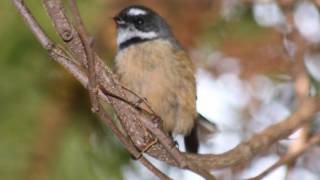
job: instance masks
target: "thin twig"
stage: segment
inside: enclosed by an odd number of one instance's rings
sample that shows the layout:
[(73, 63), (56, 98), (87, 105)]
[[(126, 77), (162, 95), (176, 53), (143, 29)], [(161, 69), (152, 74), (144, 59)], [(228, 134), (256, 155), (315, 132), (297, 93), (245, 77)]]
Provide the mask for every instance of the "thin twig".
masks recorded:
[[(142, 155), (136, 148), (133, 143), (122, 134), (116, 126), (112, 120), (105, 111), (98, 111), (97, 113), (102, 120), (110, 127), (114, 133), (119, 139), (123, 145), (135, 159), (139, 160), (140, 162), (157, 176), (162, 179), (171, 179), (163, 173), (158, 169), (143, 156)], [(100, 109), (104, 108), (101, 105)]]
[[(96, 74), (95, 69), (96, 65), (94, 53), (89, 41), (90, 41), (84, 26), (82, 22), (78, 8), (75, 0), (68, 0), (69, 3), (75, 24), (75, 27), (82, 41), (87, 57), (88, 66), (89, 88), (89, 92), (92, 105), (93, 112), (97, 113), (100, 109), (104, 108), (98, 103), (97, 91), (98, 89), (96, 79)], [(140, 160), (144, 165), (156, 175), (162, 179), (170, 179), (165, 175), (142, 156), (141, 155), (137, 150), (131, 142), (129, 145), (130, 140), (125, 141), (124, 142), (122, 138), (122, 143), (126, 146), (130, 153), (134, 155), (135, 158)], [(111, 119), (107, 118), (107, 114), (103, 112), (99, 112), (101, 118), (102, 116), (104, 119), (109, 121), (109, 124), (112, 123)]]
[[(291, 63), (290, 71), (291, 75), (294, 79), (295, 91), (298, 104), (301, 103), (305, 98), (309, 96), (310, 86), (310, 81), (304, 61), (304, 56), (306, 52), (306, 43), (305, 41), (298, 32), (294, 25), (293, 12), (286, 7), (285, 14), (286, 20), (285, 22), (287, 27), (281, 32), (284, 40), (283, 46), (288, 58)], [(287, 152), (287, 156), (289, 156), (305, 146), (309, 138), (310, 125), (311, 121), (302, 127), (298, 138), (293, 141), (288, 148)], [(287, 168), (286, 177), (288, 177), (295, 164), (293, 161), (287, 162)], [(295, 4), (290, 4), (291, 10)]]
[[(177, 161), (181, 168), (186, 168), (191, 169), (198, 173), (207, 179), (215, 179), (214, 176), (209, 173), (204, 169), (197, 165), (187, 161), (186, 157), (182, 155), (175, 146), (171, 138), (167, 137), (169, 136), (163, 132), (159, 126), (160, 124), (161, 126), (160, 119), (155, 115), (150, 113), (144, 109), (139, 109), (143, 112), (141, 113), (148, 115), (147, 117), (143, 118), (142, 119), (143, 123), (146, 125), (147, 129), (155, 135), (164, 146), (169, 153), (173, 155), (173, 158)], [(109, 96), (112, 96), (129, 104), (133, 106), (135, 106), (133, 103), (113, 94), (110, 94), (110, 92), (108, 92), (103, 88), (102, 87), (102, 92)], [(149, 116), (154, 116), (154, 117), (153, 121), (150, 121)]]
[(301, 155), (311, 148), (313, 146), (320, 143), (320, 134), (317, 134), (310, 138), (304, 145), (294, 152), (288, 154), (279, 159), (278, 161), (266, 170), (259, 175), (253, 178), (250, 178), (250, 180), (259, 180), (261, 179), (274, 170), (282, 165), (287, 164), (295, 160)]
[[(135, 96), (138, 100), (138, 102), (140, 102), (144, 103), (144, 104), (148, 109), (150, 111), (151, 115), (156, 115), (155, 111), (153, 110), (151, 106), (145, 98), (142, 98), (137, 94), (133, 91), (127, 88), (122, 85), (120, 85), (124, 90)], [(135, 105), (136, 108), (137, 106), (136, 104), (132, 104)]]
[[(43, 0), (45, 7), (51, 19), (54, 23), (54, 27), (64, 41), (66, 45), (77, 60), (81, 59), (81, 62), (86, 65), (87, 63), (87, 56), (80, 38), (79, 35), (75, 29), (69, 22), (65, 13), (65, 11), (60, 0)], [(108, 100), (114, 108), (118, 117), (122, 125), (128, 134), (130, 138), (134, 139), (133, 143), (134, 142), (140, 142), (136, 145), (139, 149), (143, 149), (148, 143), (153, 141), (153, 139), (150, 135), (149, 139), (145, 137), (146, 134), (140, 131), (135, 130), (138, 129), (144, 129), (142, 124), (139, 121), (137, 116), (138, 114), (131, 106), (127, 106), (127, 104), (116, 100), (109, 97), (107, 97)], [(124, 94), (121, 90), (117, 85), (112, 77), (112, 74), (110, 70), (108, 70), (103, 61), (96, 55), (96, 71), (99, 78), (99, 84), (112, 92), (124, 96)], [(89, 86), (88, 82), (85, 87), (88, 88)], [(70, 36), (66, 36), (66, 34)]]
[(151, 171), (161, 179), (166, 180), (172, 179), (170, 178), (166, 175), (163, 173), (151, 163), (144, 157), (141, 157), (139, 160), (141, 163)]
[(77, 31), (84, 47), (86, 54), (87, 58), (89, 83), (89, 93), (92, 106), (92, 111), (95, 113), (99, 111), (98, 99), (97, 94), (98, 90), (96, 74), (95, 68), (96, 66), (96, 62), (94, 54), (92, 47), (92, 43), (90, 41), (86, 30), (82, 22), (80, 14), (75, 0), (68, 0), (74, 22), (75, 24), (75, 28)]
[(263, 152), (267, 149), (274, 143), (282, 139), (287, 137), (299, 128), (310, 121), (315, 113), (319, 110), (319, 100), (313, 97), (309, 97), (304, 100), (293, 114), (287, 118), (275, 124), (270, 126), (264, 130), (254, 135), (248, 140), (241, 143), (234, 148), (228, 151), (218, 155), (206, 154), (194, 155), (196, 154), (187, 154), (188, 159), (210, 169), (220, 169), (237, 165), (249, 161), (259, 153)]
[(30, 29), (44, 48), (47, 49), (47, 50), (52, 48), (53, 44), (46, 34), (45, 34), (43, 30), (35, 20), (30, 11), (25, 5), (23, 0), (13, 0), (13, 2), (18, 11), (23, 19), (26, 23)]
[(172, 139), (168, 138), (168, 136), (158, 127), (159, 123), (154, 121), (159, 121), (158, 120), (156, 116), (153, 121), (149, 121), (151, 120), (145, 116), (144, 118), (142, 118), (143, 123), (145, 124), (149, 131), (153, 133), (164, 146), (169, 153), (172, 154), (180, 166), (182, 168), (186, 168), (191, 169), (204, 177), (209, 180), (211, 179), (211, 180), (215, 179), (215, 177), (209, 173), (209, 172), (202, 168), (203, 167), (198, 166), (192, 162), (187, 160), (185, 156), (176, 148), (174, 143), (173, 143)]
[[(191, 169), (200, 174), (207, 179), (215, 179), (214, 176), (209, 173), (204, 169), (197, 165), (187, 161), (186, 157), (182, 155), (175, 146), (171, 138), (167, 137), (169, 136), (163, 132), (159, 126), (161, 125), (160, 120), (155, 114), (151, 114), (147, 111), (144, 109), (139, 109), (143, 112), (141, 113), (148, 115), (147, 117), (143, 118), (142, 119), (143, 123), (146, 125), (147, 129), (155, 135), (164, 146), (169, 153), (173, 155), (173, 158), (177, 161), (181, 168), (186, 168)], [(115, 95), (108, 92), (103, 88), (102, 87), (102, 92), (109, 96), (112, 96), (129, 104), (133, 106), (136, 106), (132, 102), (128, 101), (127, 100)], [(155, 116), (154, 117), (153, 121), (150, 121), (149, 117), (151, 116)], [(137, 96), (140, 98), (138, 95)]]
[[(87, 56), (80, 38), (79, 35), (75, 29), (69, 22), (65, 13), (65, 11), (60, 0), (44, 0), (44, 5), (51, 19), (54, 23), (54, 27), (64, 41), (66, 45), (76, 59), (80, 59), (85, 64), (87, 64)], [(143, 150), (151, 144), (156, 139), (149, 133), (140, 120), (139, 113), (136, 109), (129, 105), (117, 99), (112, 98), (107, 96), (108, 102), (113, 106), (116, 113), (119, 118), (120, 123), (139, 150)], [(99, 82), (99, 86), (102, 86), (109, 91), (122, 97), (126, 98), (125, 92), (123, 90), (119, 85), (115, 77), (111, 71), (100, 58), (96, 54), (96, 72)]]
[(65, 68), (80, 82), (85, 86), (86, 86), (87, 82), (87, 78), (86, 76), (76, 64), (70, 60), (63, 50), (56, 46), (54, 44), (48, 37), (32, 15), (30, 11), (25, 5), (23, 0), (12, 0), (12, 1), (23, 19), (33, 33), (40, 43), (44, 49), (48, 50), (50, 56)]
[[(202, 155), (191, 154), (185, 153), (188, 163), (190, 162), (200, 167), (204, 167), (207, 169), (217, 169), (229, 167), (240, 164), (251, 159), (258, 154), (262, 152), (280, 139), (287, 137), (293, 132), (309, 121), (314, 114), (319, 108), (318, 99), (315, 97), (307, 97), (300, 104), (296, 112), (286, 119), (269, 127), (265, 130), (255, 135), (247, 141), (243, 142), (233, 149), (227, 152), (217, 155), (212, 154)], [(110, 102), (114, 108), (123, 126), (130, 138), (126, 137), (115, 127), (110, 118), (100, 118), (103, 120), (109, 122), (108, 126), (112, 129), (114, 133), (124, 145), (126, 149), (133, 148), (129, 151), (135, 157), (139, 157), (140, 153), (138, 149), (143, 149), (147, 145), (154, 140), (153, 136), (149, 136), (145, 134), (144, 127), (140, 120), (142, 115), (140, 111), (125, 102), (111, 96), (105, 94), (99, 89), (98, 94), (100, 99)], [(73, 62), (65, 51), (52, 43), (32, 16), (29, 11), (25, 6), (22, 0), (12, 0), (21, 16), (27, 24), (44, 48), (48, 50), (51, 57), (66, 68), (84, 87), (89, 88), (89, 81), (87, 75), (82, 68)], [(81, 40), (66, 19), (65, 15), (61, 11), (61, 6), (55, 6), (58, 0), (44, 0), (46, 9), (51, 8), (48, 12), (54, 23), (57, 31), (62, 37), (72, 55), (77, 59), (81, 58), (81, 65), (85, 64), (85, 51)], [(96, 56), (96, 64), (97, 78), (100, 84), (109, 92), (125, 99), (123, 88), (119, 87), (119, 83), (114, 78), (114, 76), (99, 57)], [(151, 147), (147, 152), (154, 157), (176, 166), (181, 166), (172, 159), (172, 154), (168, 153), (160, 143)], [(153, 117), (145, 116), (150, 122)], [(191, 165), (190, 169), (196, 172)]]
[[(95, 62), (93, 56), (93, 51), (91, 47), (89, 46), (88, 37), (81, 19), (79, 13), (75, 0), (69, 0), (71, 11), (73, 15), (74, 21), (76, 22), (75, 27), (76, 28), (83, 43), (87, 54), (88, 59), (89, 79), (90, 79), (89, 84), (90, 97), (91, 97), (93, 108), (97, 108), (97, 99), (94, 91), (93, 91), (96, 86), (95, 68), (94, 70)], [(162, 143), (168, 152), (169, 153), (174, 157), (178, 164), (183, 168), (187, 167), (187, 161), (174, 145), (173, 141), (162, 131), (160, 126), (158, 126), (154, 129), (147, 125), (158, 124), (161, 124), (159, 119), (156, 123), (155, 121), (151, 122), (147, 117), (146, 120), (151, 123), (150, 124), (146, 125), (148, 129), (149, 130), (159, 138), (161, 143)], [(151, 111), (152, 112), (155, 114), (151, 107), (147, 104), (143, 98), (141, 98), (136, 94), (131, 91), (128, 91), (133, 94), (141, 100), (142, 99), (143, 101)], [(209, 173), (205, 175), (208, 176)], [(146, 124), (146, 121), (143, 123)]]
[[(22, 0), (13, 0), (14, 4), (25, 21), (37, 38), (42, 46), (49, 51), (49, 53), (53, 59), (57, 60), (61, 64), (67, 69), (87, 88), (88, 80), (78, 66), (71, 61), (70, 61), (64, 52), (58, 48), (54, 46), (52, 42), (44, 32), (40, 26), (36, 21), (28, 9), (24, 4)], [(114, 134), (118, 137), (120, 141), (123, 145), (134, 157), (140, 161), (149, 169), (162, 179), (171, 179), (168, 177), (156, 168), (147, 160), (142, 156), (141, 158), (141, 153), (137, 150), (131, 141), (124, 136), (116, 126), (110, 117), (103, 111), (99, 111), (98, 114), (101, 120), (103, 120), (111, 129)], [(100, 95), (101, 97), (101, 90)], [(103, 107), (98, 107), (101, 108)]]

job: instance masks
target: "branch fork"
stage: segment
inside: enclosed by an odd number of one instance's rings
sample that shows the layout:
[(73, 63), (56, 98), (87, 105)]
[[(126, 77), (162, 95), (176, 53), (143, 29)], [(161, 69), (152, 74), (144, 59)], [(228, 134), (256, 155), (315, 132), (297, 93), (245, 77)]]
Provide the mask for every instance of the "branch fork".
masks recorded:
[[(216, 179), (210, 172), (212, 170), (233, 167), (250, 160), (278, 141), (289, 136), (296, 130), (312, 120), (313, 115), (319, 110), (319, 101), (317, 97), (304, 97), (301, 101), (296, 111), (289, 117), (269, 127), (243, 142), (231, 150), (221, 154), (195, 154), (183, 153), (178, 150), (170, 137), (161, 129), (161, 120), (152, 110), (145, 99), (141, 98), (137, 95), (139, 104), (143, 103), (148, 107), (150, 111), (143, 110), (137, 106), (137, 102), (129, 102), (126, 98), (125, 93), (135, 93), (125, 88), (118, 82), (116, 77), (95, 52), (92, 47), (92, 40), (86, 31), (81, 19), (75, 0), (69, 0), (69, 6), (71, 11), (72, 23), (65, 13), (64, 8), (60, 0), (43, 0), (44, 6), (50, 17), (56, 31), (64, 42), (63, 45), (57, 45), (51, 41), (35, 19), (23, 0), (12, 0), (20, 15), (42, 46), (47, 50), (49, 55), (69, 72), (88, 90), (92, 107), (92, 111), (109, 127), (125, 148), (134, 158), (138, 160), (158, 177), (162, 179), (171, 179), (158, 169), (149, 161), (144, 156), (145, 153), (154, 157), (171, 165), (190, 170), (207, 179)], [(102, 106), (101, 102), (108, 102), (113, 106), (120, 122), (125, 132), (125, 134), (118, 128)], [(312, 145), (319, 141), (318, 136), (316, 136), (306, 143)]]

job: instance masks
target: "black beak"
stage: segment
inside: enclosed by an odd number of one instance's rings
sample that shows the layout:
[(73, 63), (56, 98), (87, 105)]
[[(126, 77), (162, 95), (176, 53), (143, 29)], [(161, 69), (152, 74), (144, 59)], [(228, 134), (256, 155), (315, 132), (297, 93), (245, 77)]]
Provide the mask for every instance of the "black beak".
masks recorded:
[(114, 17), (113, 18), (114, 22), (119, 26), (124, 25), (127, 23), (121, 18), (117, 16), (116, 16)]

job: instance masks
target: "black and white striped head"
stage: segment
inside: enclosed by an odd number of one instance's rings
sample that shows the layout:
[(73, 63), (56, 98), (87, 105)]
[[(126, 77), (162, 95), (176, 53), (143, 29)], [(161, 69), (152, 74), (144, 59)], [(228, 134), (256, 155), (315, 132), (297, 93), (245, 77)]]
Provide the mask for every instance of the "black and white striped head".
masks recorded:
[(171, 40), (169, 41), (176, 42), (173, 37), (168, 25), (162, 17), (152, 10), (146, 7), (139, 5), (134, 5), (127, 7), (120, 11), (119, 14), (114, 17), (115, 22), (117, 26), (117, 44), (119, 49), (123, 49), (131, 45), (148, 41), (161, 38)]

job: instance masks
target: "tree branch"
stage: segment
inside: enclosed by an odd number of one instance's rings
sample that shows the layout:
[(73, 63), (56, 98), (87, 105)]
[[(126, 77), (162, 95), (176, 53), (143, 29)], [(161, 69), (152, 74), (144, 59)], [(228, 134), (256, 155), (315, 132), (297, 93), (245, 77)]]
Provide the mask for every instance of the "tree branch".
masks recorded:
[(282, 157), (274, 164), (266, 170), (259, 175), (253, 178), (250, 178), (250, 180), (259, 180), (261, 179), (274, 170), (282, 165), (288, 164), (293, 161), (294, 161), (301, 155), (311, 148), (313, 146), (320, 143), (320, 134), (317, 134), (312, 137), (301, 147), (295, 151), (286, 155)]
[[(304, 124), (310, 121), (315, 112), (319, 110), (319, 103), (317, 98), (313, 97), (306, 97), (300, 104), (295, 113), (286, 119), (269, 127), (256, 135), (227, 152), (218, 155), (210, 154), (200, 155), (196, 154), (182, 153), (175, 147), (171, 139), (162, 131), (160, 121), (155, 114), (151, 114), (140, 110), (127, 101), (125, 96), (126, 92), (131, 93), (121, 86), (116, 77), (100, 58), (98, 57), (92, 49), (79, 15), (73, 0), (70, 1), (75, 23), (73, 27), (70, 23), (59, 0), (43, 0), (44, 4), (56, 30), (63, 40), (67, 50), (56, 45), (48, 38), (25, 5), (23, 0), (12, 0), (18, 11), (28, 26), (44, 48), (49, 51), (49, 55), (56, 61), (69, 71), (83, 86), (91, 92), (90, 96), (97, 99), (92, 101), (93, 107), (97, 106), (96, 112), (103, 122), (107, 124), (123, 145), (134, 157), (138, 159), (148, 168), (161, 178), (165, 179), (169, 178), (159, 171), (149, 162), (143, 157), (143, 153), (147, 153), (152, 156), (169, 164), (183, 168), (189, 169), (201, 175), (207, 179), (215, 179), (208, 170), (219, 169), (234, 166), (246, 161), (250, 160), (279, 140), (287, 137)], [(99, 100), (105, 101), (109, 103), (113, 106), (121, 124), (127, 134), (123, 134), (117, 127), (109, 116), (103, 109)], [(97, 86), (96, 93), (93, 92)]]
[(98, 90), (98, 86), (96, 80), (96, 75), (95, 71), (96, 61), (92, 47), (92, 44), (83, 24), (78, 10), (77, 5), (75, 0), (68, 0), (69, 3), (75, 25), (75, 29), (76, 29), (78, 33), (85, 50), (86, 56), (87, 57), (86, 61), (88, 65), (87, 73), (90, 80), (89, 83), (89, 93), (92, 107), (92, 111), (95, 113), (99, 111), (98, 99), (97, 94)]
[[(150, 148), (148, 147), (152, 146), (156, 140), (154, 136), (149, 133), (150, 128), (152, 128), (145, 124), (142, 124), (141, 119), (138, 112), (132, 107), (127, 104), (114, 99), (109, 97), (108, 99), (115, 108), (121, 123), (131, 139), (132, 139), (135, 145), (143, 152)], [(77, 58), (86, 59), (84, 52), (80, 51), (75, 51), (81, 44), (81, 40), (76, 33), (76, 30), (70, 25), (61, 5), (61, 2), (56, 0), (44, 0), (44, 4), (51, 18), (54, 23), (56, 29), (59, 33), (61, 37), (72, 52), (72, 54), (77, 54)], [(160, 129), (157, 132), (162, 134), (161, 143), (161, 147), (163, 144), (165, 148), (161, 148), (161, 151), (166, 150), (170, 155), (170, 156), (176, 160), (176, 164), (182, 168), (194, 169), (192, 163), (188, 163), (186, 160), (176, 148), (177, 147), (169, 147), (173, 144), (171, 139)], [(101, 74), (108, 73), (100, 82), (103, 87), (108, 91), (112, 92), (110, 89), (110, 80), (108, 84), (104, 81), (107, 79), (112, 80), (111, 82), (115, 82), (115, 79), (110, 70), (102, 63), (100, 64), (103, 65), (98, 67), (103, 67)], [(120, 92), (120, 96), (125, 97), (124, 93), (118, 83), (113, 83), (113, 90), (118, 90), (115, 92)], [(153, 116), (149, 115), (148, 120), (151, 121), (153, 120)], [(206, 177), (210, 178), (208, 173), (202, 175)], [(65, 34), (69, 35), (66, 41)], [(70, 36), (68, 32), (73, 32)], [(200, 168), (194, 168), (198, 170), (202, 168)], [(200, 173), (205, 171), (197, 171)], [(128, 115), (132, 115), (129, 118)]]
[(258, 154), (264, 151), (277, 141), (287, 137), (300, 127), (306, 123), (310, 121), (313, 116), (319, 109), (319, 101), (314, 98), (307, 98), (301, 104), (298, 108), (296, 112), (286, 119), (267, 128), (263, 132), (258, 133), (248, 140), (240, 144), (231, 150), (226, 152), (219, 155), (213, 155), (209, 154), (203, 155), (199, 155), (187, 154), (189, 160), (194, 161), (198, 164), (202, 163), (206, 167), (209, 169), (220, 169), (228, 167), (237, 165), (250, 160)]

